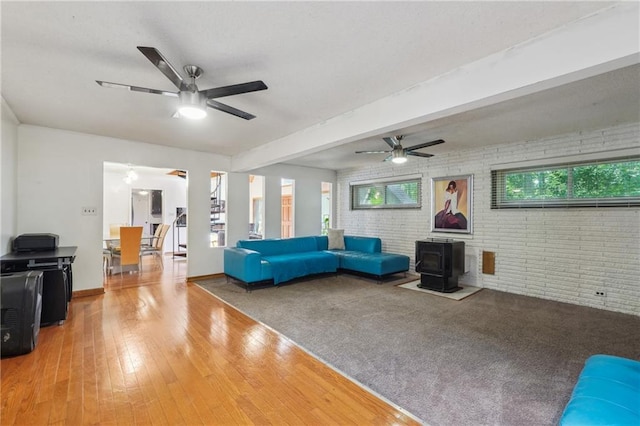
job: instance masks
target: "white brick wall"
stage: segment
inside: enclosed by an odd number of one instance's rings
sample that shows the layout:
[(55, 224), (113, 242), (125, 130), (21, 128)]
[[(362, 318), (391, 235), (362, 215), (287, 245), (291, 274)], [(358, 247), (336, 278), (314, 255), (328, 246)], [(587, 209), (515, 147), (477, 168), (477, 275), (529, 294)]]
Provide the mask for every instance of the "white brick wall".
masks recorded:
[[(640, 122), (590, 132), (581, 132), (534, 141), (524, 141), (421, 159), (413, 157), (404, 165), (398, 166), (388, 163), (375, 164), (367, 168), (339, 171), (337, 189), (338, 209), (337, 226), (345, 229), (345, 234), (381, 237), (384, 251), (406, 254), (412, 259), (412, 271), (415, 240), (434, 237), (464, 240), (469, 272), (459, 279), (466, 284), (575, 304), (640, 315), (640, 208), (578, 208), (490, 210), (491, 165), (563, 156), (593, 153), (640, 146)], [(473, 235), (431, 233), (430, 178), (435, 177), (473, 174)], [(349, 210), (349, 182), (422, 173), (422, 208), (418, 210)], [(482, 275), (482, 250), (496, 252), (496, 275)], [(596, 290), (606, 292), (606, 297), (595, 296)]]

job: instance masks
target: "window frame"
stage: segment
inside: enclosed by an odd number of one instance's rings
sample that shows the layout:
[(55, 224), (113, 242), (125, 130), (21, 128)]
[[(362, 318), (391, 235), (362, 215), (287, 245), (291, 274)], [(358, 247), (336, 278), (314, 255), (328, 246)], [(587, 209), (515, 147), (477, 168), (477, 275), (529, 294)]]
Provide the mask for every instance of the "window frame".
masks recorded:
[[(619, 164), (640, 161), (640, 155), (633, 154), (618, 157), (597, 159), (590, 158), (581, 160), (549, 162), (536, 165), (529, 164), (525, 166), (505, 168), (498, 168), (491, 170), (491, 209), (553, 208), (566, 208), (579, 207), (583, 208), (604, 207), (633, 207), (640, 206), (640, 195), (634, 196), (590, 197), (573, 197), (575, 183), (573, 177), (575, 168), (589, 166), (596, 166), (606, 164)], [(516, 173), (537, 173), (548, 172), (567, 169), (566, 196), (557, 198), (534, 198), (523, 200), (507, 200), (507, 187), (506, 180), (508, 175)]]
[[(422, 209), (422, 175), (411, 175), (409, 176), (403, 176), (365, 181), (353, 182), (350, 183), (350, 210), (356, 210), (394, 209)], [(417, 183), (417, 202), (408, 204), (389, 204), (387, 201), (387, 191), (389, 186), (407, 184), (410, 183)], [(359, 189), (369, 187), (382, 187), (383, 199), (383, 203), (379, 205), (370, 205), (357, 203), (356, 197)]]

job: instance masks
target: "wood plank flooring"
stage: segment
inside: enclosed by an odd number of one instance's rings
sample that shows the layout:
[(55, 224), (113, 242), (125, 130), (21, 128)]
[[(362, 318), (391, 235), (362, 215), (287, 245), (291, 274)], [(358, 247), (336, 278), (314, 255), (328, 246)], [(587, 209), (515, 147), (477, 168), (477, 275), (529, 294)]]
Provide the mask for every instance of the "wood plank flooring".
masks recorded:
[(141, 273), (109, 277), (106, 281), (104, 295), (74, 298), (71, 303), (69, 318), (62, 326), (48, 326), (41, 329), (37, 346), (33, 353), (0, 360), (1, 391), (0, 424), (5, 425), (169, 424), (264, 425), (331, 425), (335, 424), (408, 425), (420, 424), (409, 416), (376, 397), (306, 353), (284, 337), (247, 317), (190, 282), (185, 284), (186, 260), (166, 258), (163, 272), (152, 264), (145, 264)]

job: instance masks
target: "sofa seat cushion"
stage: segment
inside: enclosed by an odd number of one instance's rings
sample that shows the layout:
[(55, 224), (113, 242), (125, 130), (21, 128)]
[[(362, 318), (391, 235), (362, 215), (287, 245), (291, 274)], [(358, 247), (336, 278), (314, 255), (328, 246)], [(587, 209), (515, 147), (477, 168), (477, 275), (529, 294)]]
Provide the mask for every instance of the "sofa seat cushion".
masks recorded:
[(234, 247), (227, 247), (224, 251), (224, 271), (226, 275), (242, 281), (246, 283), (254, 283), (267, 280), (271, 280), (273, 278), (270, 265), (262, 259), (262, 256), (257, 251)]
[(336, 272), (338, 267), (338, 259), (331, 253), (324, 251), (305, 251), (305, 252), (276, 255), (272, 256), (264, 256), (263, 259), (269, 263), (273, 277), (274, 284), (277, 284), (307, 275), (332, 272)]
[(369, 253), (357, 251), (342, 251), (336, 250), (331, 252), (335, 254), (339, 259), (339, 268), (349, 270), (370, 274), (378, 276), (382, 276), (395, 273), (408, 271), (409, 267), (409, 257), (404, 255), (388, 253)]
[(370, 253), (381, 253), (381, 238), (371, 237), (345, 236), (345, 250), (350, 251)]
[(571, 398), (565, 409), (560, 422), (560, 426), (587, 425), (640, 425), (640, 361), (633, 360), (609, 355), (593, 355), (587, 360), (572, 394)]

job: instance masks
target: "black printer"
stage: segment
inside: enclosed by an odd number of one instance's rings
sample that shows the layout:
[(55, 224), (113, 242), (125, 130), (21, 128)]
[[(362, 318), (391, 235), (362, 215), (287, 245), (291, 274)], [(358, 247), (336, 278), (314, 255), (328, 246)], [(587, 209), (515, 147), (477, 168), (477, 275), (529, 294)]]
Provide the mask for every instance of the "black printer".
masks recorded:
[(12, 245), (14, 252), (52, 251), (58, 249), (59, 235), (48, 233), (42, 233), (38, 234), (32, 233), (34, 234), (22, 234), (15, 238)]

